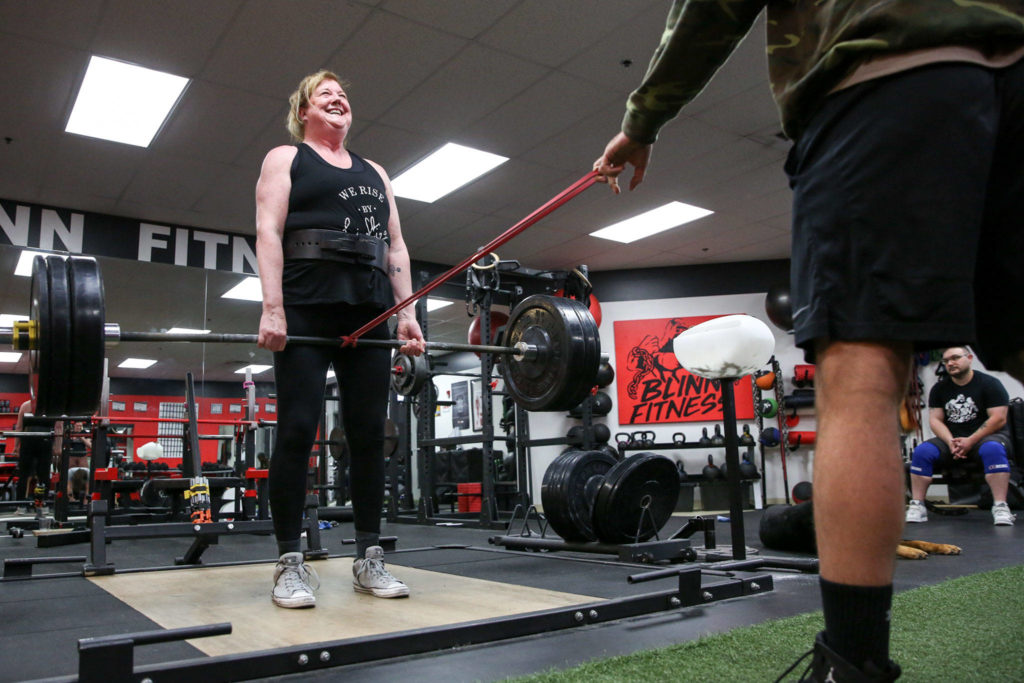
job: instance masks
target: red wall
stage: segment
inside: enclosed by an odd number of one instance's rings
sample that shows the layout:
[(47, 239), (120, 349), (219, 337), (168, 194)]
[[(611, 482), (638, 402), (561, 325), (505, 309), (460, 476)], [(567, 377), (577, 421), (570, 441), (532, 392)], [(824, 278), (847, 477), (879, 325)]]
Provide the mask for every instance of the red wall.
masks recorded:
[[(133, 418), (137, 417), (158, 418), (160, 403), (173, 403), (184, 404), (184, 396), (150, 395), (111, 395), (110, 420), (112, 424), (134, 424), (133, 435), (133, 445), (136, 449), (148, 441), (156, 440), (160, 423), (151, 421), (137, 422)], [(238, 423), (245, 415), (245, 400), (238, 398), (197, 398), (198, 408), (197, 416), (199, 420), (217, 420), (227, 424)], [(14, 427), (16, 420), (15, 414), (22, 403), (30, 397), (27, 393), (0, 393), (0, 399), (7, 399), (11, 402), (12, 414), (8, 416), (0, 416), (0, 429), (8, 430)], [(215, 440), (202, 440), (200, 444), (201, 461), (206, 462), (216, 462), (222, 442)], [(276, 399), (257, 398), (255, 402), (257, 407), (256, 418), (276, 422), (277, 413), (266, 410), (268, 405), (276, 407)], [(199, 423), (199, 434), (217, 434), (219, 425)], [(170, 466), (178, 466), (180, 458), (165, 458), (157, 462), (165, 462)], [(124, 445), (124, 439), (113, 438), (112, 447), (116, 448)], [(222, 414), (213, 414), (212, 409), (213, 404), (221, 404)], [(114, 410), (114, 404), (124, 404), (124, 410)], [(13, 446), (10, 439), (5, 452), (10, 452)], [(145, 404), (145, 410), (136, 410), (141, 404)], [(232, 405), (240, 412), (231, 412)], [(131, 461), (137, 459), (132, 452)]]

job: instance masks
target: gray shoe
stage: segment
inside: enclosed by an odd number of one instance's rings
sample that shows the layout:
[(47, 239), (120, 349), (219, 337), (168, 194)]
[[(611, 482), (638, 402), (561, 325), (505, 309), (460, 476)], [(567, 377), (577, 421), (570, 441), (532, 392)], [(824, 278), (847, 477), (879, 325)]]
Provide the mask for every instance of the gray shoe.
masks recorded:
[(993, 520), (993, 524), (999, 526), (1013, 526), (1016, 516), (1011, 511), (1006, 502), (994, 503), (991, 509)]
[(907, 507), (905, 519), (905, 523), (923, 523), (928, 521), (927, 507), (922, 502), (914, 500), (911, 500)]
[(396, 598), (409, 596), (409, 588), (402, 582), (393, 576), (385, 567), (383, 559), (383, 549), (379, 546), (370, 546), (365, 553), (365, 559), (358, 559), (354, 561), (352, 568), (354, 578), (353, 583), (354, 590), (361, 593), (367, 593), (382, 598)]
[[(275, 584), (272, 594), (272, 600), (276, 605), (286, 608), (299, 608), (314, 607), (316, 602), (313, 588), (319, 588), (319, 578), (315, 571), (303, 561), (304, 557), (301, 552), (291, 552), (281, 556), (275, 568), (274, 578)], [(310, 578), (315, 582), (315, 586), (310, 586)]]

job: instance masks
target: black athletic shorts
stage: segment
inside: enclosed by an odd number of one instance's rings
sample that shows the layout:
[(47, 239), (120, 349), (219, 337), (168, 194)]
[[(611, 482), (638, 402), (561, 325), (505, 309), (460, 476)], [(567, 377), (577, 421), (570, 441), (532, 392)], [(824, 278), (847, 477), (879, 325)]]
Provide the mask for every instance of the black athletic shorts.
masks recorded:
[(999, 369), (1001, 358), (1024, 347), (1024, 311), (1020, 304), (1024, 287), (1024, 59), (999, 70), (963, 63), (935, 64), (853, 86), (829, 97), (790, 153), (786, 168), (794, 194), (794, 210), (791, 289), (796, 344), (812, 355), (815, 339), (909, 341), (920, 351), (971, 342), (988, 369)]

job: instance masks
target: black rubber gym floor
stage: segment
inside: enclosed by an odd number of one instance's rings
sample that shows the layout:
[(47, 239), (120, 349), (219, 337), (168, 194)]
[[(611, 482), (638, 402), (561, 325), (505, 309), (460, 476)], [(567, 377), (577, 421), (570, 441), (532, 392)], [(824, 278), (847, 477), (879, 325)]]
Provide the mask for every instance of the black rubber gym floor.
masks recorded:
[[(287, 677), (291, 680), (391, 681), (487, 681), (570, 666), (589, 660), (674, 644), (708, 634), (820, 609), (816, 575), (773, 570), (774, 591), (613, 622), (422, 655), (366, 663)], [(0, 681), (19, 681), (76, 674), (78, 665), (77, 644), (79, 638), (160, 629), (157, 624), (81, 576), (0, 582)], [(653, 566), (616, 564), (608, 555), (518, 552), (496, 548), (487, 541), (502, 531), (406, 524), (385, 525), (384, 534), (398, 537), (396, 551), (386, 557), (400, 577), (400, 566), (610, 599), (674, 588), (674, 579), (637, 584), (626, 583), (627, 576), (652, 570)], [(957, 518), (932, 514), (930, 523), (907, 528), (914, 538), (962, 546), (963, 555), (897, 563), (896, 590), (904, 590), (964, 575), (1020, 564), (1023, 527), (992, 527), (989, 512), (974, 510)], [(188, 539), (118, 540), (107, 546), (108, 558), (118, 570), (167, 567), (189, 547)], [(266, 592), (269, 600), (274, 544), (268, 536), (232, 536), (209, 548), (202, 557), (206, 564), (268, 560)], [(87, 544), (38, 549), (31, 535), (18, 539), (0, 536), (0, 559), (86, 555)], [(204, 657), (201, 651), (184, 642), (136, 647), (136, 665)], [(341, 542), (353, 536), (350, 523), (322, 532), (323, 542), (332, 555), (351, 555), (353, 546)], [(758, 554), (797, 557), (782, 552), (763, 552), (756, 535), (760, 511), (745, 512), (746, 544)], [(716, 523), (718, 549), (727, 551), (731, 546), (728, 522)], [(38, 565), (33, 575), (79, 570), (80, 565)], [(685, 521), (674, 516), (661, 535), (668, 536)], [(324, 640), (312, 631), (307, 642)], [(700, 534), (691, 537), (695, 544), (703, 543)]]

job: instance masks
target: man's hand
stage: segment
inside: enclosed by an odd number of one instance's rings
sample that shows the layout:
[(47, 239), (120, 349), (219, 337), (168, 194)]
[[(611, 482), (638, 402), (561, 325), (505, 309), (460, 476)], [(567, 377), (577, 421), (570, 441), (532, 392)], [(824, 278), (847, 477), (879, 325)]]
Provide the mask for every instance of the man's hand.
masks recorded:
[(593, 170), (600, 174), (598, 181), (607, 183), (617, 195), (620, 191), (618, 184), (618, 177), (624, 170), (627, 163), (634, 166), (634, 172), (629, 185), (630, 192), (634, 189), (643, 181), (651, 154), (651, 145), (638, 143), (633, 141), (620, 132), (608, 143), (602, 156), (595, 161)]

